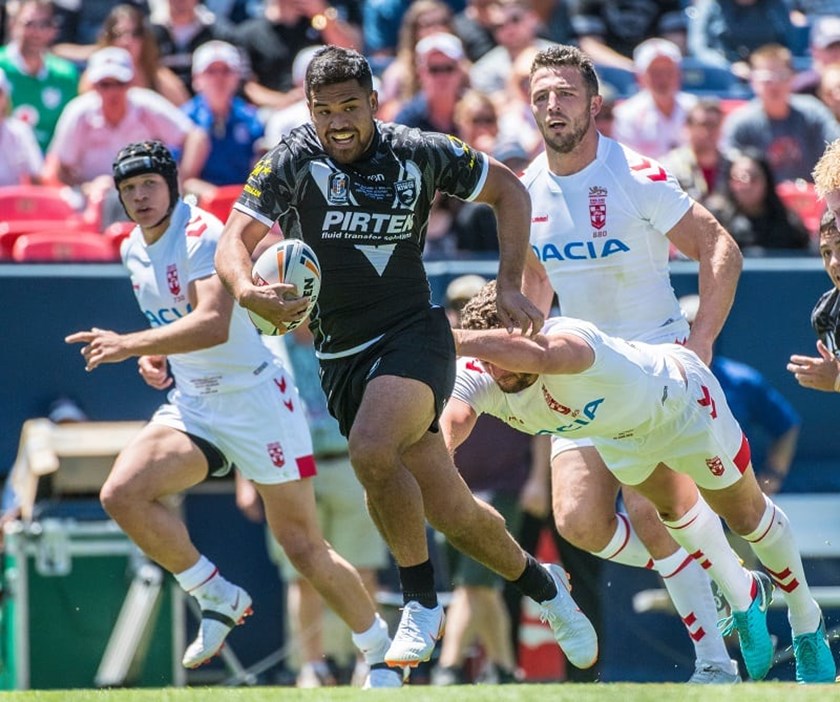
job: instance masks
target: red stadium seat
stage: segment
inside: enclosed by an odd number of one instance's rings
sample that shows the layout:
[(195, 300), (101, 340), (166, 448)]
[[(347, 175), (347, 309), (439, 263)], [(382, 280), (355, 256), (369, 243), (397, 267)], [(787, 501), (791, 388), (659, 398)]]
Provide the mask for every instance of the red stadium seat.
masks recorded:
[(77, 219), (61, 219), (57, 220), (22, 220), (0, 221), (0, 260), (11, 258), (11, 253), (15, 242), (21, 235), (43, 231), (56, 231), (77, 232), (81, 231), (96, 232), (93, 228), (82, 221)]
[(117, 221), (108, 226), (103, 232), (103, 236), (107, 238), (110, 242), (117, 258), (120, 258), (120, 248), (122, 243), (129, 235), (136, 225), (133, 221)]
[(88, 232), (69, 232), (65, 230), (43, 231), (20, 235), (12, 248), (12, 260), (19, 262), (44, 262), (71, 261), (76, 262), (89, 261), (104, 262), (117, 260), (110, 240), (100, 234)]
[(242, 192), (243, 184), (219, 186), (213, 195), (200, 197), (198, 201), (198, 206), (219, 218), (222, 222), (226, 221), (234, 203), (236, 202)]
[(820, 220), (825, 209), (825, 204), (817, 195), (813, 183), (800, 179), (794, 181), (785, 181), (778, 183), (776, 187), (777, 193), (785, 206), (796, 213), (805, 225), (812, 237), (818, 237)]
[(63, 187), (35, 185), (0, 186), (0, 221), (5, 222), (36, 220), (46, 220), (55, 221), (71, 219), (77, 219), (79, 214), (70, 202), (62, 195)]

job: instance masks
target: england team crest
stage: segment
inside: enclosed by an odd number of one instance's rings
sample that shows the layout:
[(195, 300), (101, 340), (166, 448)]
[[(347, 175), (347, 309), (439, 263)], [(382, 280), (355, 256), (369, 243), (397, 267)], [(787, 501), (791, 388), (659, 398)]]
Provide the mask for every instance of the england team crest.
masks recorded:
[(606, 203), (607, 189), (597, 186), (589, 188), (589, 204), (590, 222), (592, 227), (598, 230), (602, 229), (606, 223)]
[(169, 265), (167, 265), (166, 272), (168, 287), (172, 295), (176, 296), (181, 293), (181, 287), (177, 267), (174, 263)]
[(338, 172), (331, 174), (329, 181), (328, 200), (331, 205), (344, 205), (348, 203), (348, 192), (349, 178), (345, 173)]
[(722, 476), (725, 472), (725, 468), (723, 463), (719, 456), (715, 456), (709, 459), (706, 459), (706, 464), (713, 476), (718, 477)]
[(279, 442), (272, 442), (267, 445), (267, 449), (269, 457), (275, 467), (282, 468), (285, 464), (285, 455), (281, 445)]

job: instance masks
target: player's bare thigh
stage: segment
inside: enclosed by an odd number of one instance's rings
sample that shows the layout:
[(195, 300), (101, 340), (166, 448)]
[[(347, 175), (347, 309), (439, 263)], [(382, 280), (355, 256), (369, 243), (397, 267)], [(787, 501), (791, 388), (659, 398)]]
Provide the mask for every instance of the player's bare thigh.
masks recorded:
[(375, 378), (368, 383), (358, 412), (349, 435), (349, 451), (354, 468), (365, 484), (368, 480), (387, 479), (387, 474), (393, 470), (400, 456), (425, 435), (434, 417), (434, 404), (432, 390), (423, 382), (408, 378), (384, 375)]
[(555, 455), (552, 460), (552, 500), (554, 519), (559, 532), (568, 541), (579, 548), (592, 552), (598, 552), (607, 546), (616, 529), (615, 503), (620, 484), (607, 468), (597, 450), (591, 446), (571, 448)]
[(103, 500), (125, 499), (140, 502), (148, 502), (181, 492), (203, 481), (207, 477), (208, 466), (206, 457), (185, 433), (160, 424), (150, 423), (144, 427), (134, 439), (119, 455), (101, 491)]

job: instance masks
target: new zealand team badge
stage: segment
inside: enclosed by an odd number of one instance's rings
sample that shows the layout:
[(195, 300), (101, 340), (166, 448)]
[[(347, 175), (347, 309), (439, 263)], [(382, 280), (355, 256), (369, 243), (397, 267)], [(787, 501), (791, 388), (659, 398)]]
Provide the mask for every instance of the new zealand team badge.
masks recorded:
[(592, 227), (598, 230), (602, 229), (606, 223), (606, 203), (607, 189), (597, 186), (589, 188), (589, 204), (590, 222)]
[(329, 184), (328, 199), (330, 204), (335, 205), (344, 205), (348, 203), (348, 191), (349, 179), (347, 175), (341, 172), (337, 172), (330, 175)]
[(167, 285), (172, 295), (176, 296), (180, 294), (181, 289), (177, 267), (174, 263), (166, 266)]
[(395, 182), (395, 189), (397, 197), (401, 205), (407, 208), (411, 208), (413, 205), (417, 197), (417, 189), (416, 182), (412, 179), (399, 181)]

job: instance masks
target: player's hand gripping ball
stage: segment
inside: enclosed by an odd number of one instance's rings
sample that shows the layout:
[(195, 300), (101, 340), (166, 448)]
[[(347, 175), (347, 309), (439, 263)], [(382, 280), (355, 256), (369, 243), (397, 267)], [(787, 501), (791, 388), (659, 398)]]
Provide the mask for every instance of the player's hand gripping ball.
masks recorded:
[(270, 247), (260, 255), (253, 267), (252, 276), (254, 284), (259, 286), (283, 283), (295, 285), (298, 293), (295, 297), (308, 297), (309, 301), (306, 313), (300, 320), (286, 323), (280, 327), (248, 310), (248, 314), (252, 322), (265, 335), (282, 335), (298, 327), (311, 312), (317, 301), (321, 284), (321, 269), (315, 253), (306, 243), (298, 239), (286, 239)]

